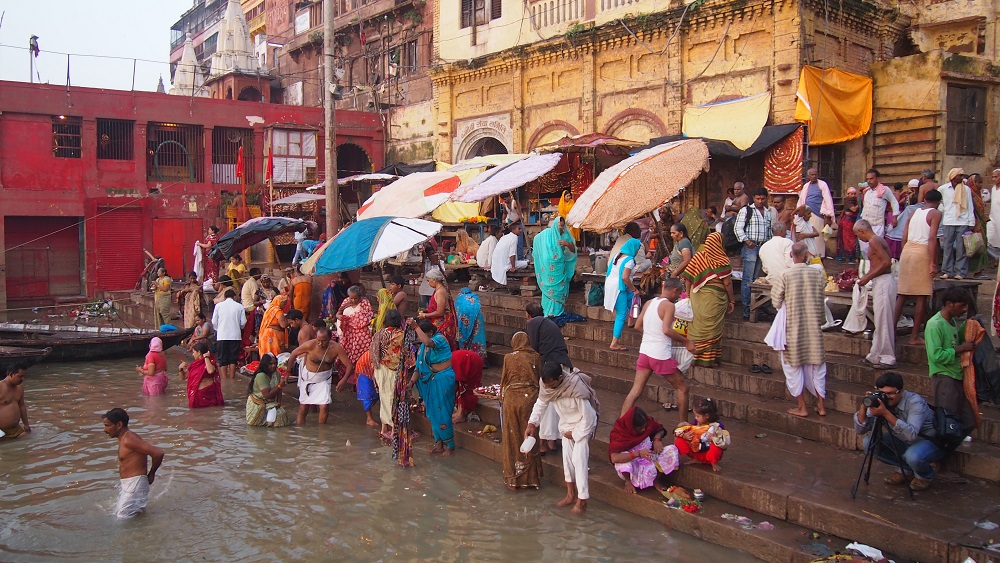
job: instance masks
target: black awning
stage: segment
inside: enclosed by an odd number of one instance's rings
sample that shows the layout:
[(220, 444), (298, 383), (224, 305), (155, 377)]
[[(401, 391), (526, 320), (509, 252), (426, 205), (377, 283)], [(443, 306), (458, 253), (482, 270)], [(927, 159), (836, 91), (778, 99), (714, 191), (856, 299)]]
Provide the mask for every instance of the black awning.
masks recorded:
[(430, 161), (425, 163), (415, 164), (396, 163), (388, 165), (382, 169), (375, 171), (376, 173), (389, 174), (397, 176), (405, 176), (417, 172), (432, 172), (436, 171), (436, 161)]
[[(761, 152), (780, 141), (803, 125), (798, 123), (770, 126), (763, 127), (761, 133), (752, 145), (745, 150), (738, 149), (730, 141), (702, 138), (708, 146), (710, 155), (716, 157), (745, 158)], [(635, 152), (662, 144), (687, 138), (682, 135), (672, 135), (651, 139), (648, 145), (638, 148)]]

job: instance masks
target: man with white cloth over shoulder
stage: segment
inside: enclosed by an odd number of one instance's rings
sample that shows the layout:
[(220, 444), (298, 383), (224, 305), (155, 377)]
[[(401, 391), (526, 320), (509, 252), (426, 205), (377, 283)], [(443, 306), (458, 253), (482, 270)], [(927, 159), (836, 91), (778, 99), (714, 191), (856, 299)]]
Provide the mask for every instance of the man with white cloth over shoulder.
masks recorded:
[(567, 496), (556, 504), (561, 507), (574, 505), (572, 512), (579, 514), (586, 510), (589, 497), (589, 440), (597, 428), (599, 405), (595, 392), (590, 384), (591, 378), (578, 370), (570, 370), (555, 362), (546, 362), (542, 368), (539, 394), (529, 419), (524, 438), (533, 436), (542, 418), (551, 405), (559, 414), (559, 429), (562, 434), (562, 457)]
[(805, 244), (798, 242), (792, 246), (793, 266), (784, 272), (771, 289), (772, 303), (779, 312), (765, 340), (767, 344), (780, 353), (782, 366), (789, 392), (797, 401), (797, 408), (787, 410), (790, 414), (802, 417), (809, 416), (803, 393), (804, 389), (817, 397), (817, 414), (825, 416), (825, 381), (827, 369), (825, 361), (825, 346), (821, 327), (825, 321), (824, 310), (824, 293), (825, 279), (820, 271), (807, 265), (808, 251)]
[(503, 286), (507, 286), (507, 272), (528, 268), (528, 260), (517, 260), (517, 244), (523, 230), (522, 224), (518, 222), (509, 226), (509, 232), (499, 239), (493, 253), (491, 267), (491, 276), (494, 281)]

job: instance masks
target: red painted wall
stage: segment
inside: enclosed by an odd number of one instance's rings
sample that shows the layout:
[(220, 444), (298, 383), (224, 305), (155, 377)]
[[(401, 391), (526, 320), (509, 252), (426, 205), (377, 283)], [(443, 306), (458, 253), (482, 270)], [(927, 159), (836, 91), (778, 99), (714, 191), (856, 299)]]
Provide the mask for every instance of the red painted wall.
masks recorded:
[[(318, 146), (322, 146), (323, 112), (321, 108), (174, 96), (162, 94), (72, 87), (67, 94), (66, 87), (0, 81), (0, 218), (8, 216), (38, 217), (45, 216), (84, 217), (85, 292), (91, 296), (98, 289), (96, 228), (88, 228), (101, 206), (139, 205), (143, 221), (133, 227), (142, 233), (143, 248), (154, 251), (153, 221), (159, 219), (200, 219), (199, 233), (212, 224), (219, 224), (219, 195), (222, 190), (237, 191), (239, 186), (211, 184), (211, 128), (216, 127), (253, 127), (256, 177), (262, 183), (265, 130), (271, 126), (320, 129)], [(146, 124), (156, 122), (202, 125), (204, 131), (203, 183), (146, 182)], [(361, 146), (370, 156), (376, 169), (383, 167), (383, 129), (377, 113), (338, 111), (338, 145), (349, 142)], [(97, 160), (97, 118), (133, 120), (133, 161)], [(52, 149), (52, 116), (62, 115), (82, 117), (82, 158), (55, 158)], [(323, 157), (320, 153), (318, 163), (322, 169)]]

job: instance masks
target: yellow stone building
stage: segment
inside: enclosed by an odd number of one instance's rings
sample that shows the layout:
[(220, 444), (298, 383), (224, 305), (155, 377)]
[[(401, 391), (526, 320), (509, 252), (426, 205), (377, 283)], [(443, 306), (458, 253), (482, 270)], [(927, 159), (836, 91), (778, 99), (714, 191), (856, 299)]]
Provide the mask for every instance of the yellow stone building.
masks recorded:
[[(683, 112), (686, 107), (771, 93), (767, 125), (794, 123), (798, 79), (802, 66), (832, 67), (869, 77), (871, 64), (892, 59), (911, 18), (887, 4), (858, 0), (835, 2), (811, 0), (699, 0), (688, 4), (658, 0), (552, 0), (523, 2), (512, 0), (468, 0), (435, 5), (435, 54), (442, 64), (432, 72), (436, 121), (436, 157), (453, 162), (486, 152), (523, 152), (563, 136), (595, 132), (643, 142), (655, 137), (681, 133)], [(838, 185), (856, 183), (870, 164), (868, 137), (835, 146), (807, 148), (807, 161), (820, 166), (822, 175)], [(761, 186), (760, 167), (735, 160), (723, 166), (713, 160), (713, 169), (690, 204), (718, 204), (736, 178)]]

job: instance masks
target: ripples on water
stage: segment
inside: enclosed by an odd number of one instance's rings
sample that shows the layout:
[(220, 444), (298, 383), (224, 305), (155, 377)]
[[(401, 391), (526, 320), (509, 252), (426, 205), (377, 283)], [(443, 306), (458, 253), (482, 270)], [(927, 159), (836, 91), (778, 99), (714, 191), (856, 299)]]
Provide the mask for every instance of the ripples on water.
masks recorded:
[[(551, 506), (565, 491), (548, 483), (541, 491), (511, 494), (501, 485), (501, 467), (467, 451), (449, 459), (429, 459), (426, 438), (417, 442), (416, 468), (398, 468), (387, 449), (363, 425), (360, 404), (343, 394), (336, 398), (329, 426), (317, 428), (314, 414), (303, 428), (246, 428), (244, 414), (245, 380), (224, 381), (225, 408), (188, 410), (181, 381), (173, 374), (166, 396), (145, 397), (140, 394), (141, 381), (133, 371), (134, 359), (98, 363), (46, 364), (30, 369), (25, 385), (33, 431), (28, 437), (0, 445), (0, 559), (21, 561), (208, 560), (412, 560), (431, 561), (488, 560), (521, 561), (587, 559), (610, 561), (649, 558), (684, 561), (737, 561), (746, 557), (665, 529), (660, 525), (594, 501), (583, 519)], [(117, 494), (116, 442), (104, 435), (100, 416), (115, 405), (127, 408), (137, 434), (168, 452), (158, 473), (145, 515), (120, 523), (111, 515)], [(171, 350), (170, 365), (175, 366), (182, 356)]]

